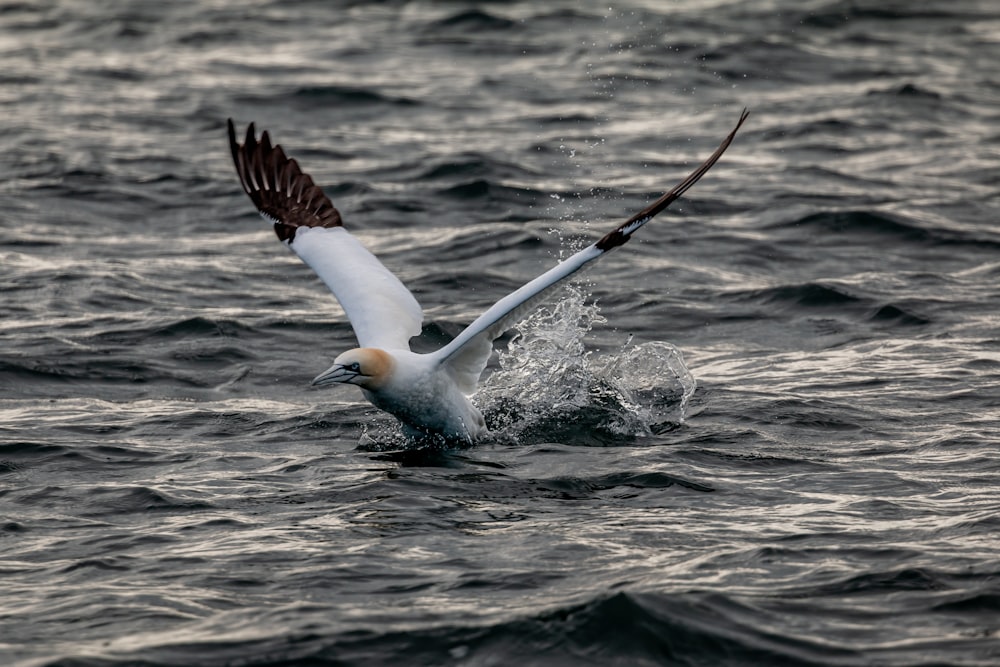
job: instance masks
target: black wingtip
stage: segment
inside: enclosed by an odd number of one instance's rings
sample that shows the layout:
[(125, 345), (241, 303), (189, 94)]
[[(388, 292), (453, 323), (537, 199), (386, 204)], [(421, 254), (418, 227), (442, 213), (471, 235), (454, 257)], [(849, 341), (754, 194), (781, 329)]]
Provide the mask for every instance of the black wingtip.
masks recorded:
[(663, 210), (682, 195), (699, 180), (718, 161), (728, 148), (734, 139), (737, 133), (749, 115), (748, 109), (744, 107), (739, 118), (738, 122), (712, 155), (704, 161), (680, 183), (653, 203), (633, 216), (602, 238), (595, 244), (598, 249), (605, 251), (624, 244), (631, 238), (631, 234)]
[(264, 131), (258, 141), (254, 122), (248, 125), (243, 146), (238, 143), (235, 125), (231, 119), (227, 119), (227, 127), (234, 164), (236, 171), (244, 190), (261, 214), (274, 223), (275, 230), (280, 240), (290, 242), (294, 240), (296, 227), (337, 227), (343, 224), (339, 213), (320, 187), (316, 186), (309, 175), (303, 172), (296, 161), (287, 157), (280, 145), (272, 144), (268, 131)]
[(227, 118), (227, 125), (228, 135), (231, 152), (234, 162), (236, 162), (239, 148), (236, 136), (236, 130), (232, 118)]
[(252, 153), (256, 149), (257, 143), (255, 127), (255, 123), (251, 122), (248, 126), (244, 140), (244, 149), (248, 152)]

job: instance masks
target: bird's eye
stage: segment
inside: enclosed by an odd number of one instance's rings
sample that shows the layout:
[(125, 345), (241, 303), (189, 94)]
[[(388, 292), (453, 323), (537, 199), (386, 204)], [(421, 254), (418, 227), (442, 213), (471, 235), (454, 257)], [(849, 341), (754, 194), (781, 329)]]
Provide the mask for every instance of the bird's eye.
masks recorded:
[(348, 369), (353, 372), (360, 373), (360, 365), (358, 362), (354, 362), (348, 366)]

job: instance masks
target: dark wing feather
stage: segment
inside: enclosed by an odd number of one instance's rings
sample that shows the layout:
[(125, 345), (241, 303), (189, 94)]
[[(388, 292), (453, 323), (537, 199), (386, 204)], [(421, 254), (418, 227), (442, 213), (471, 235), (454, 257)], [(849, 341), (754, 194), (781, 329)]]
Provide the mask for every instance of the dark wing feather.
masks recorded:
[(741, 126), (749, 115), (748, 111), (744, 109), (737, 124), (712, 155), (707, 158), (697, 169), (690, 174), (680, 183), (653, 203), (636, 214), (599, 240), (595, 245), (599, 249), (605, 251), (624, 244), (631, 238), (631, 234), (671, 204), (704, 176), (723, 154), (732, 142)]
[(242, 146), (237, 141), (233, 120), (228, 119), (228, 131), (231, 151), (235, 167), (243, 188), (261, 214), (270, 219), (280, 240), (293, 243), (297, 227), (334, 227), (343, 226), (340, 214), (319, 186), (315, 185), (310, 176), (302, 171), (296, 161), (287, 157), (280, 145), (272, 146), (268, 132), (264, 131), (258, 142), (256, 136), (254, 123), (249, 124)]

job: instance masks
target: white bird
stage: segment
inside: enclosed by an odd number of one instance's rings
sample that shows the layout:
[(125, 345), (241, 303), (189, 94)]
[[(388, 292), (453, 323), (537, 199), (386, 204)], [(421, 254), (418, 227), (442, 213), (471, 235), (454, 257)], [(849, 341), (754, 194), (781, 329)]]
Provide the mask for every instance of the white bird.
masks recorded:
[(749, 113), (744, 109), (737, 124), (712, 155), (672, 190), (595, 242), (498, 301), (445, 346), (430, 354), (411, 352), (409, 339), (422, 333), (423, 312), (413, 295), (386, 267), (343, 227), (339, 212), (294, 159), (288, 159), (280, 145), (272, 145), (266, 130), (258, 142), (253, 122), (249, 125), (243, 145), (238, 144), (232, 119), (227, 122), (233, 160), (241, 183), (262, 216), (274, 225), (278, 238), (314, 270), (336, 297), (350, 321), (360, 346), (338, 356), (331, 367), (312, 380), (312, 385), (356, 384), (373, 405), (396, 416), (409, 438), (437, 434), (449, 439), (470, 442), (487, 431), (483, 415), (468, 397), (475, 392), (492, 351), (493, 341), (524, 317), (548, 290), (616, 247), (628, 242), (632, 234), (695, 184), (725, 152)]

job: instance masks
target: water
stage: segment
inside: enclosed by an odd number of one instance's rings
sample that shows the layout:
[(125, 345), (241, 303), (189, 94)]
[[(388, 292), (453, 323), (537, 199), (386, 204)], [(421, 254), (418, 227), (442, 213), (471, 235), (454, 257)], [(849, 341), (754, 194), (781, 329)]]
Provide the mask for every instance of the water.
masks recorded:
[[(0, 4), (0, 220), (0, 521), (0, 656), (4, 665), (45, 665), (992, 665), (1000, 663), (999, 303), (1000, 11), (988, 0), (554, 3), (94, 2), (44, 1)], [(480, 398), (496, 435), (469, 449), (406, 448), (392, 423), (349, 391), (310, 390), (308, 381), (353, 343), (352, 331), (325, 290), (254, 214), (229, 164), (224, 119), (258, 122), (324, 185), (351, 229), (411, 287), (427, 311), (424, 347), (449, 339), (491, 303), (649, 202), (713, 150), (746, 105), (752, 116), (725, 157), (691, 192), (502, 343)]]

